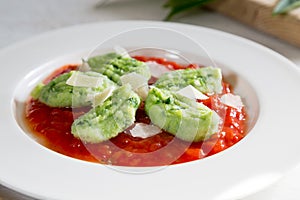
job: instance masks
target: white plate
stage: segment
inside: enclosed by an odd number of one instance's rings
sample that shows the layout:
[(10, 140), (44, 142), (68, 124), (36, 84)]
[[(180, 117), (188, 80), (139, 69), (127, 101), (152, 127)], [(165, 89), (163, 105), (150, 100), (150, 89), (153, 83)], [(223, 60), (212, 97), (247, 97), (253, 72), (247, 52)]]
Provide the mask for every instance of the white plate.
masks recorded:
[[(295, 65), (280, 55), (262, 46), (242, 38), (218, 31), (200, 27), (171, 23), (136, 21), (122, 21), (76, 26), (51, 32), (17, 44), (0, 51), (1, 69), (0, 90), (1, 94), (0, 115), (0, 183), (13, 189), (34, 197), (52, 199), (147, 199), (229, 199), (241, 197), (263, 188), (274, 182), (300, 161), (299, 132), (300, 73)], [(247, 137), (231, 148), (218, 154), (202, 160), (167, 167), (162, 170), (151, 173), (138, 174), (122, 173), (101, 165), (73, 159), (59, 154), (45, 148), (33, 141), (18, 125), (15, 112), (16, 100), (26, 98), (17, 92), (22, 88), (21, 82), (27, 82), (29, 89), (36, 81), (31, 82), (27, 80), (37, 74), (45, 75), (56, 67), (71, 62), (80, 60), (81, 53), (91, 50), (98, 43), (113, 35), (125, 30), (145, 26), (151, 26), (169, 28), (179, 31), (202, 43), (214, 59), (248, 81), (258, 96), (259, 110), (257, 122)]]

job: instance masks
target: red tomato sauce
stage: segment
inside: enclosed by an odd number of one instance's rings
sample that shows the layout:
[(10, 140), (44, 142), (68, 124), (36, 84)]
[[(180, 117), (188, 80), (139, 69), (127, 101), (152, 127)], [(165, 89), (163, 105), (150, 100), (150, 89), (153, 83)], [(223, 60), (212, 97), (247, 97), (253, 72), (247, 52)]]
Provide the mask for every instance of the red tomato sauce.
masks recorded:
[[(203, 142), (191, 143), (183, 141), (164, 131), (161, 133), (145, 139), (134, 137), (129, 134), (125, 131), (108, 141), (95, 144), (85, 143), (71, 135), (71, 126), (74, 120), (88, 111), (91, 107), (73, 108), (53, 108), (35, 100), (30, 99), (27, 103), (25, 113), (25, 120), (37, 140), (43, 145), (52, 150), (67, 156), (87, 161), (113, 165), (126, 166), (158, 166), (188, 162), (204, 158), (215, 154), (224, 150), (240, 141), (246, 134), (246, 113), (244, 107), (240, 110), (226, 106), (221, 109), (224, 111), (224, 124), (222, 130)], [(176, 63), (160, 58), (150, 58), (138, 56), (135, 58), (141, 61), (155, 61), (173, 70), (187, 68), (198, 68), (198, 64), (194, 64), (187, 66), (182, 66)], [(77, 65), (67, 65), (53, 72), (50, 76), (45, 79), (44, 83), (47, 83), (55, 77), (61, 74), (77, 68)], [(142, 103), (136, 114), (136, 122), (140, 122), (149, 124), (150, 120), (144, 110), (144, 104)], [(206, 100), (200, 101), (217, 112), (220, 105), (219, 98), (215, 95)], [(232, 92), (230, 85), (223, 82), (223, 94)]]

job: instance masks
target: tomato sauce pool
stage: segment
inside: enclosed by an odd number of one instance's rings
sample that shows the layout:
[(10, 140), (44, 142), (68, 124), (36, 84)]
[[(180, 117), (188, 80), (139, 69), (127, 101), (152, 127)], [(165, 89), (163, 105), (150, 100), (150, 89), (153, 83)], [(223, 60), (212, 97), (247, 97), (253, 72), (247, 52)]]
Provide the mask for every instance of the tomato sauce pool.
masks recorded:
[[(191, 143), (183, 141), (164, 131), (151, 137), (145, 139), (134, 137), (129, 134), (125, 131), (108, 141), (95, 144), (85, 143), (71, 135), (71, 126), (74, 120), (88, 111), (91, 107), (73, 108), (56, 108), (50, 107), (36, 100), (29, 99), (26, 105), (25, 116), (25, 120), (37, 141), (48, 148), (67, 156), (87, 161), (105, 164), (123, 166), (159, 166), (182, 163), (197, 160), (218, 153), (235, 144), (245, 136), (246, 132), (246, 113), (244, 108), (239, 110), (228, 106), (223, 106), (224, 114), (224, 122), (222, 130), (212, 136), (203, 142)], [(169, 69), (174, 70), (185, 68), (198, 68), (199, 66), (195, 64), (187, 66), (182, 66), (174, 62), (168, 61), (162, 58), (135, 56), (136, 59), (142, 61), (154, 61), (165, 66)], [(55, 71), (43, 81), (47, 83), (52, 79), (63, 73), (78, 69), (76, 65), (66, 65)], [(149, 124), (150, 120), (144, 110), (143, 102), (137, 111), (136, 118), (136, 123), (140, 122)], [(201, 101), (202, 103), (215, 110), (220, 107), (220, 102), (216, 96), (210, 96), (208, 100)], [(232, 92), (230, 85), (223, 82), (223, 94)], [(155, 78), (150, 78), (149, 83), (155, 82)]]

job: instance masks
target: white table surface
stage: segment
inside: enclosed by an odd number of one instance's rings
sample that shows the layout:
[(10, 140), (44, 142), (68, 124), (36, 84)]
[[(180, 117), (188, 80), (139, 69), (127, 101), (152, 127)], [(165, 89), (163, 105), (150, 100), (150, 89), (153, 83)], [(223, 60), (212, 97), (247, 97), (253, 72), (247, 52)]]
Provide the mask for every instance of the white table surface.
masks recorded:
[[(51, 30), (83, 23), (119, 20), (162, 20), (168, 12), (161, 7), (165, 0), (110, 0), (110, 3), (100, 6), (95, 6), (102, 0), (0, 0), (0, 48), (3, 48), (19, 41)], [(181, 14), (180, 17), (176, 17), (173, 21), (183, 23), (191, 24), (208, 27), (225, 31), (253, 40), (266, 46), (280, 53), (288, 58), (300, 67), (300, 49), (267, 35), (246, 26), (216, 13), (207, 11), (201, 12), (197, 9), (187, 14)], [(288, 173), (278, 182), (267, 188), (242, 200), (300, 200), (300, 165)], [(24, 196), (0, 185), (0, 200), (12, 199), (31, 200), (32, 198)]]

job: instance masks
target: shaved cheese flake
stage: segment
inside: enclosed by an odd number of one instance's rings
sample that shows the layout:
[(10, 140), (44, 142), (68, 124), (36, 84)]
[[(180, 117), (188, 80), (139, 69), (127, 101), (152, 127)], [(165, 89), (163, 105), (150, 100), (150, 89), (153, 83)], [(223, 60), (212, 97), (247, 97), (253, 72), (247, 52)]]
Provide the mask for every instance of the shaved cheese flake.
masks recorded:
[(146, 63), (150, 70), (152, 76), (158, 78), (165, 73), (169, 72), (170, 70), (165, 66), (153, 61), (150, 61), (146, 62)]
[(129, 84), (132, 88), (132, 90), (136, 92), (143, 100), (145, 100), (148, 94), (149, 90), (148, 83), (147, 79), (143, 76), (134, 72), (131, 72), (133, 73), (126, 74), (120, 77), (120, 78), (122, 85)]
[(147, 97), (149, 92), (149, 88), (148, 85), (143, 85), (145, 86), (142, 86), (134, 90), (141, 98), (142, 100), (146, 100)]
[(188, 87), (183, 88), (176, 92), (176, 93), (191, 99), (195, 99), (204, 100), (208, 99), (209, 97), (202, 93), (194, 87), (191, 85), (186, 86)]
[(91, 71), (91, 69), (88, 63), (86, 63), (88, 62), (83, 59), (82, 60), (82, 63), (79, 67), (79, 71), (84, 72)]
[(161, 132), (162, 130), (158, 127), (154, 125), (151, 124), (137, 123), (134, 128), (130, 130), (130, 134), (134, 137), (147, 138), (155, 135)]
[(82, 87), (88, 87), (95, 88), (101, 86), (103, 83), (103, 78), (101, 77), (95, 77), (86, 75), (78, 72), (74, 72), (69, 78), (66, 82), (67, 85)]
[(147, 79), (143, 76), (134, 72), (128, 74), (126, 74), (120, 77), (120, 78), (122, 85), (129, 84), (130, 84), (133, 90), (134, 90), (148, 84), (148, 83)]
[(240, 109), (245, 105), (243, 103), (240, 96), (236, 95), (234, 95), (229, 93), (227, 94), (222, 95), (221, 100), (222, 103), (233, 108)]
[(129, 57), (131, 57), (128, 53), (126, 49), (120, 46), (116, 46), (114, 47), (115, 53), (116, 53), (122, 56), (123, 57), (131, 58)]
[(107, 88), (102, 92), (99, 94), (95, 95), (92, 101), (93, 101), (93, 107), (95, 107), (99, 105), (100, 105), (111, 96), (113, 92), (116, 88), (117, 87), (112, 86), (108, 88)]

